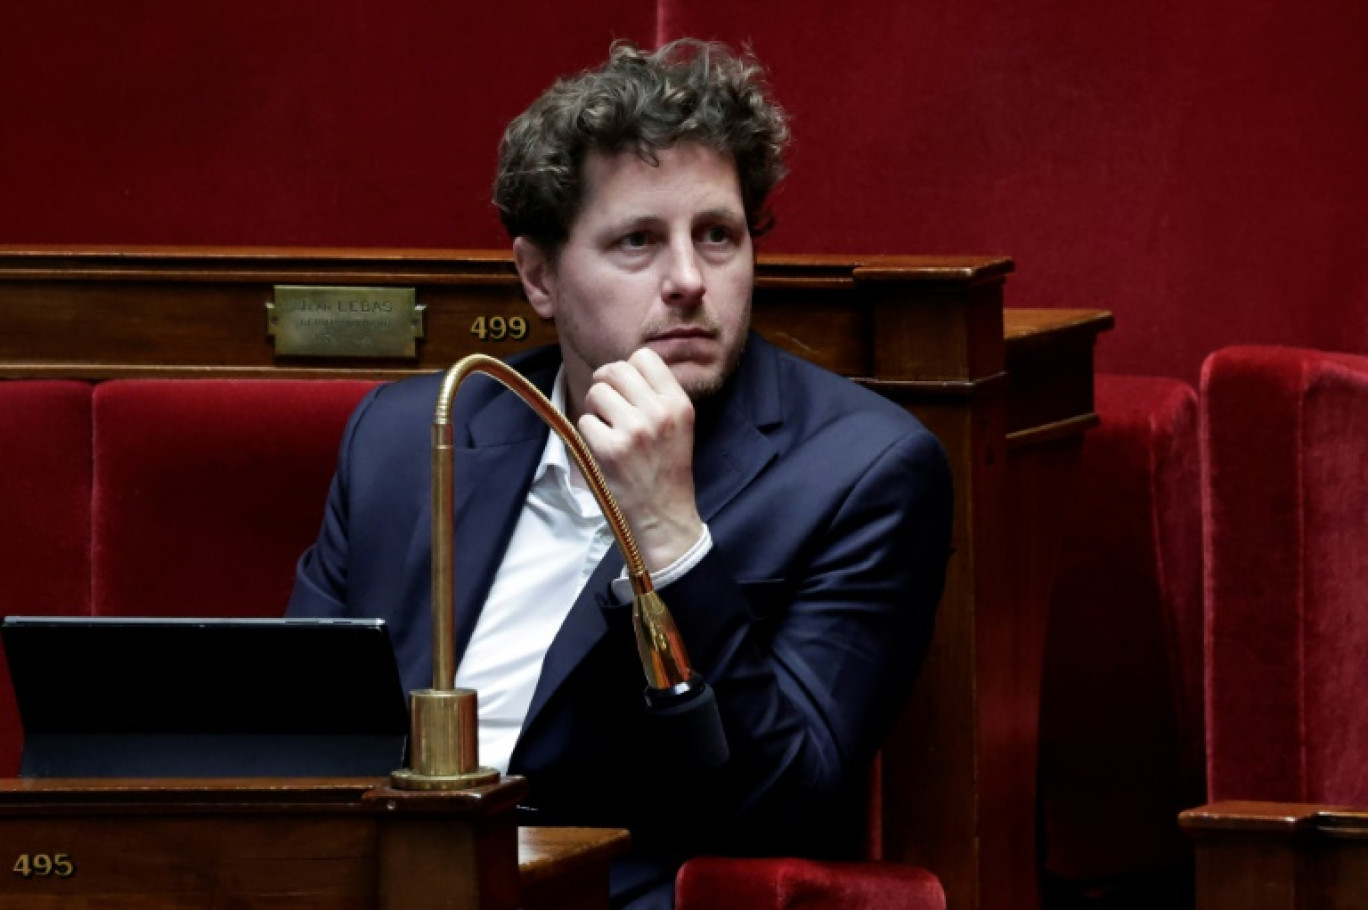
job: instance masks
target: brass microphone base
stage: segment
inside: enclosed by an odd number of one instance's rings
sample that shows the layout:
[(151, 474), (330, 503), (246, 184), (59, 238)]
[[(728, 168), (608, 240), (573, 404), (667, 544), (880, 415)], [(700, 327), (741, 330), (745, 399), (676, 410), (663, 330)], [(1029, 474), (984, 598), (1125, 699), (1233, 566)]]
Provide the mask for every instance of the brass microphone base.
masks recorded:
[(499, 780), (500, 774), (495, 768), (479, 767), (469, 773), (452, 775), (428, 775), (419, 773), (406, 768), (394, 771), (391, 775), (391, 784), (397, 789), (435, 791), (463, 790), (495, 783)]
[(410, 694), (411, 732), (409, 747), (411, 766), (391, 772), (391, 782), (395, 788), (414, 790), (461, 790), (493, 783), (501, 776), (496, 769), (478, 765), (478, 747), (476, 710), (477, 698), (475, 691), (468, 689), (422, 689)]

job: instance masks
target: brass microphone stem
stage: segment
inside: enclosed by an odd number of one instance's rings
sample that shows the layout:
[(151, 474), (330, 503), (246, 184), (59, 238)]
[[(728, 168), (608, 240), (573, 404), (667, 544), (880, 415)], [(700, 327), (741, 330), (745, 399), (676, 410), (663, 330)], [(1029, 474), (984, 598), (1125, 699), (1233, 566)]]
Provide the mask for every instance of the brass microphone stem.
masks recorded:
[[(436, 471), (439, 449), (445, 449), (444, 457), (449, 458), (452, 434), (450, 412), (456, 391), (467, 376), (475, 372), (483, 373), (496, 380), (525, 401), (564, 442), (571, 457), (585, 478), (621, 549), (634, 593), (645, 594), (654, 590), (650, 577), (628, 525), (599, 468), (577, 430), (543, 393), (518, 372), (500, 360), (481, 354), (474, 354), (462, 359), (447, 371), (440, 391), (434, 418), (434, 471)], [(452, 538), (454, 504), (449, 489), (444, 490), (440, 510), (443, 514), (439, 521), (438, 482), (434, 472), (433, 544), (442, 539), (449, 543)]]
[(482, 785), (498, 779), (497, 770), (478, 766), (477, 692), (455, 687), (454, 442), (451, 414), (455, 394), (462, 381), (473, 372), (485, 373), (519, 396), (557, 433), (584, 476), (620, 547), (634, 593), (632, 619), (639, 656), (650, 691), (674, 696), (683, 691), (700, 691), (701, 679), (694, 674), (672, 616), (655, 590), (629, 527), (600, 470), (578, 432), (535, 386), (501, 361), (478, 353), (464, 358), (446, 372), (439, 392), (432, 430), (432, 556), (433, 688), (411, 692), (410, 765), (391, 774), (394, 786), (409, 789), (460, 789)]
[(433, 485), (434, 659), (435, 689), (454, 686), (454, 571), (450, 563), (454, 545), (454, 502), (446, 479), (451, 473), (452, 443), (451, 410), (457, 388), (473, 372), (483, 372), (520, 397), (560, 438), (588, 484), (620, 548), (634, 594), (634, 618), (639, 654), (650, 687), (668, 690), (687, 681), (692, 675), (687, 655), (671, 615), (656, 593), (633, 534), (601, 471), (577, 430), (540, 390), (517, 371), (498, 359), (475, 353), (460, 360), (447, 371), (440, 389), (434, 417)]
[(455, 672), (454, 643), (454, 547), (453, 468), (454, 458), (452, 426), (448, 423), (435, 423), (432, 428), (431, 479), (432, 530), (433, 652), (433, 689), (444, 690), (453, 688)]

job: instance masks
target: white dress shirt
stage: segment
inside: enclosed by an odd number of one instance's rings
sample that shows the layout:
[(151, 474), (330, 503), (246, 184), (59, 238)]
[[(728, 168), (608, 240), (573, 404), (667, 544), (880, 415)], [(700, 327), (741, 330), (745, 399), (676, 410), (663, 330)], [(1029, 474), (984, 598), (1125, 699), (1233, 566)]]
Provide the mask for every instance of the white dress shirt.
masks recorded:
[[(510, 542), (456, 674), (455, 685), (478, 690), (479, 763), (506, 773), (510, 757), (527, 714), (547, 650), (581, 590), (614, 541), (611, 531), (578, 467), (570, 460), (566, 447), (556, 434), (550, 432)], [(656, 586), (664, 587), (695, 566), (712, 547), (707, 526), (692, 548), (663, 571), (651, 574)], [(564, 414), (565, 382), (563, 367), (556, 378), (550, 400)], [(624, 602), (631, 597), (630, 582), (624, 576), (613, 582), (613, 594)]]

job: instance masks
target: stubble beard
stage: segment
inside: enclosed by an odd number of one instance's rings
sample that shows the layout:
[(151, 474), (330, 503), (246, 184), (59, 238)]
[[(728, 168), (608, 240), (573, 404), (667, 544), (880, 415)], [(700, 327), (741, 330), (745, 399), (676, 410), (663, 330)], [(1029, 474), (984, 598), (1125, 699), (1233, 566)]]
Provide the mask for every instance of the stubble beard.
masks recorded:
[[(726, 358), (721, 367), (714, 375), (704, 378), (692, 380), (680, 380), (680, 386), (693, 402), (697, 403), (721, 391), (737, 369), (745, 347), (746, 334), (744, 330), (730, 350), (726, 352)], [(564, 338), (561, 343), (569, 346), (573, 349), (580, 360), (589, 366), (591, 372), (609, 362), (626, 359), (632, 352), (616, 358), (593, 357), (579, 345)]]
[(745, 347), (745, 336), (743, 332), (731, 350), (727, 352), (726, 359), (717, 373), (710, 378), (681, 382), (681, 386), (692, 402), (696, 404), (720, 392), (737, 369)]
[[(738, 335), (731, 348), (726, 353), (720, 369), (712, 377), (680, 382), (681, 387), (693, 402), (697, 403), (710, 397), (722, 390), (737, 368), (744, 350), (749, 329), (751, 307), (748, 300), (741, 318)], [(621, 352), (617, 356), (597, 355), (578, 342), (578, 333), (572, 330), (559, 332), (561, 344), (572, 349), (580, 361), (588, 366), (591, 373), (607, 363), (627, 359), (634, 351)], [(721, 325), (713, 318), (705, 314), (697, 320), (647, 324), (642, 330), (641, 339), (647, 339), (683, 325), (699, 326), (716, 335), (721, 334)], [(638, 349), (646, 344), (644, 340), (637, 345)]]
[[(711, 377), (680, 382), (681, 387), (693, 402), (697, 403), (721, 391), (738, 367), (745, 345), (750, 319), (750, 303), (748, 299), (740, 321), (738, 333), (730, 349), (725, 352), (720, 368)], [(643, 329), (642, 338), (648, 339), (682, 326), (701, 327), (716, 337), (722, 333), (722, 325), (704, 312), (699, 319), (650, 324)]]

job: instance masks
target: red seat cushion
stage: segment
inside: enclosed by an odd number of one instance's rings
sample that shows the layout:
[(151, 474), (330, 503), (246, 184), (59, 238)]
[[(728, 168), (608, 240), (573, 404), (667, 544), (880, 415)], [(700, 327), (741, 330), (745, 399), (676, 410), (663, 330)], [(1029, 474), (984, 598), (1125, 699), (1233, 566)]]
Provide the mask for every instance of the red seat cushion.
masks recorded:
[(113, 382), (97, 387), (94, 398), (93, 612), (98, 615), (201, 616), (276, 615), (283, 613), (292, 586), (295, 562), (317, 533), (341, 435), (349, 413), (374, 383), (359, 381), (150, 380)]
[[(25, 381), (0, 383), (0, 614), (84, 614), (90, 607), (91, 415), (91, 387), (84, 382)], [(6, 665), (0, 656), (0, 776), (17, 774), (20, 749), (20, 728)]]

